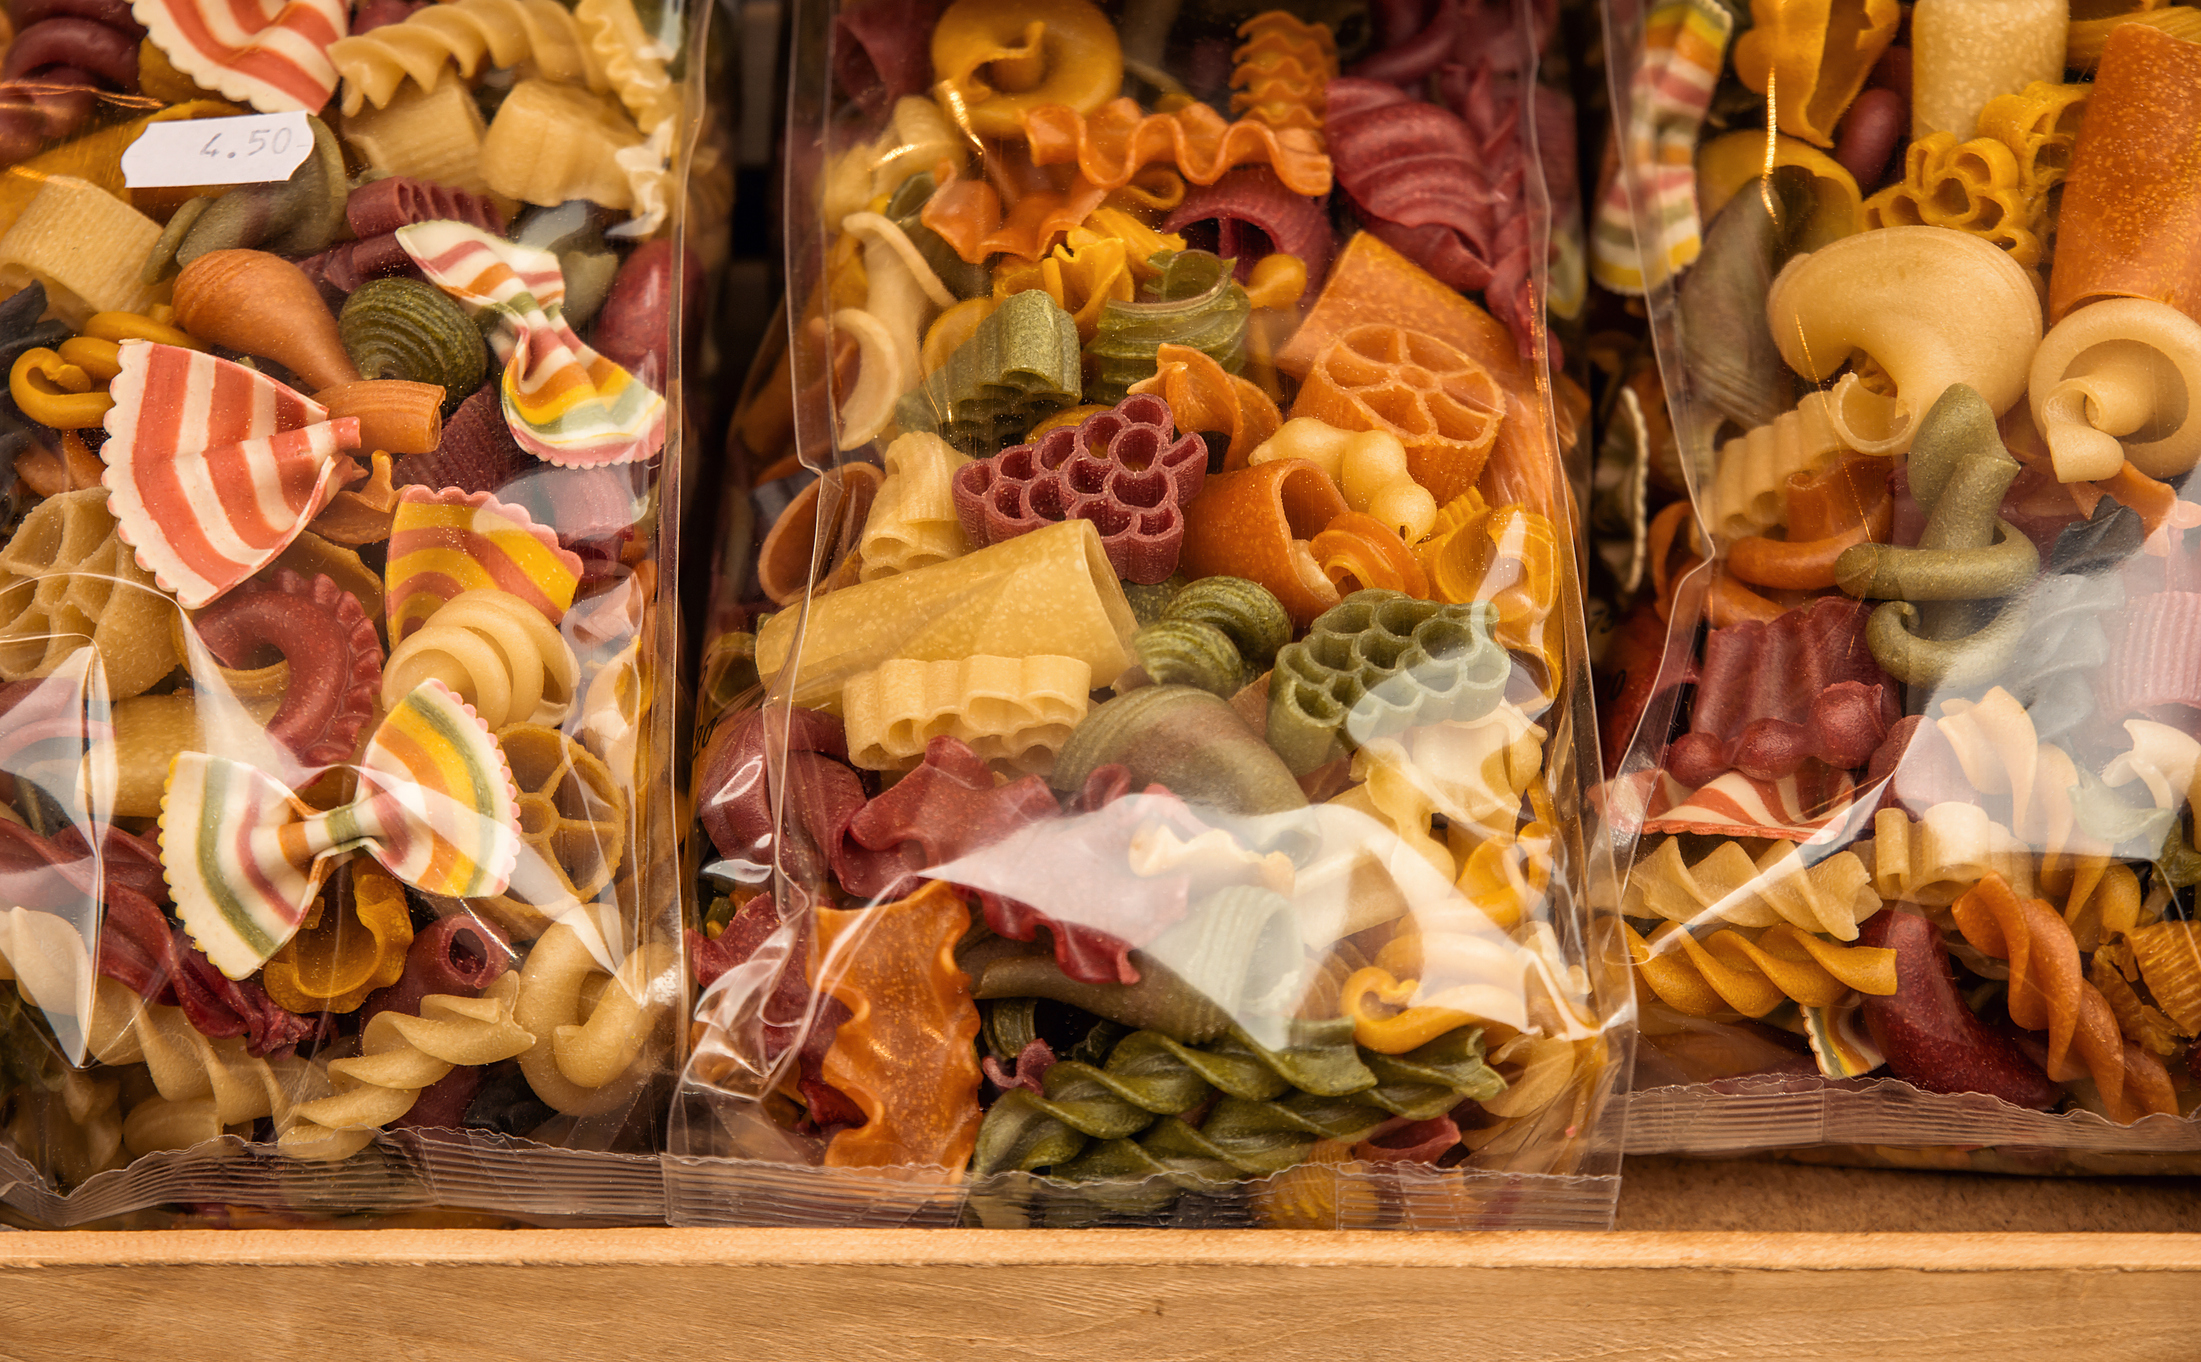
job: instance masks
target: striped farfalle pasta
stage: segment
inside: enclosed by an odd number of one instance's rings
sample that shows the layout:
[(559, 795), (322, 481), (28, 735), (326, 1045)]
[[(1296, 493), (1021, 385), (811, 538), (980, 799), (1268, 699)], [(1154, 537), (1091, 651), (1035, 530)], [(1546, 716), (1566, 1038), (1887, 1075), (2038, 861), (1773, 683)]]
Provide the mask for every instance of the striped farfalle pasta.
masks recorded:
[(2177, 1114), (2179, 1107), (2171, 1081), (2160, 1060), (2124, 1038), (2108, 1000), (2089, 980), (2071, 929), (2048, 902), (2019, 895), (2001, 877), (1990, 874), (1952, 904), (1951, 911), (1959, 931), (1975, 950), (2009, 963), (2007, 1007), (2011, 1020), (2027, 1030), (2047, 1032), (2046, 1072), (2060, 1083), (2091, 1076), (2105, 1113), (2124, 1124), (2151, 1113)]
[(1239, 26), (1238, 35), (1243, 41), (1233, 54), (1231, 112), (1278, 129), (1297, 128), (1311, 131), (1319, 140), (1322, 129), (1325, 87), (1340, 75), (1335, 40), (1327, 24), (1305, 22), (1285, 10), (1269, 10), (1254, 16)]
[(1624, 923), (1625, 940), (1639, 979), (1667, 1005), (1687, 1015), (1705, 1017), (1731, 1012), (1760, 1018), (1789, 999), (1810, 1007), (1829, 1007), (1850, 991), (1886, 996), (1897, 990), (1894, 950), (1832, 943), (1784, 922), (1751, 934), (1724, 927), (1700, 939), (1685, 927), (1669, 922), (1656, 926), (1647, 938)]
[(1714, 461), (1713, 479), (1705, 504), (1705, 522), (1723, 543), (1763, 533), (1786, 522), (1786, 485), (1791, 474), (1821, 475), (1848, 451), (1835, 429), (1827, 395), (1817, 391), (1806, 394), (1793, 411), (1721, 445)]
[(361, 1055), (330, 1061), (328, 1070), (334, 1093), (298, 1106), (280, 1140), (284, 1151), (298, 1158), (339, 1161), (371, 1143), (376, 1131), (412, 1110), (422, 1091), (461, 1067), (483, 1066), (514, 1058), (532, 1047), (536, 1039), (513, 1020), (521, 983), (517, 974), (503, 974), (477, 998), (440, 994), (423, 997), (417, 1017), (394, 1010), (380, 1011), (365, 1025)]
[(580, 664), (560, 631), (527, 602), (505, 591), (479, 589), (464, 592), (440, 608), (393, 649), (382, 672), (384, 704), (393, 704), (430, 679), (440, 680), (472, 707), (493, 731), (517, 723), (556, 724), (567, 715), (575, 698)]
[(1883, 899), (1933, 906), (1947, 905), (1987, 874), (1998, 874), (2025, 894), (2034, 890), (2034, 856), (2012, 832), (1975, 805), (1950, 802), (1930, 806), (1916, 822), (1898, 808), (1881, 809), (1875, 816), (1873, 845), (1873, 888)]
[(1739, 842), (1725, 840), (1693, 866), (1685, 862), (1679, 839), (1667, 839), (1637, 862), (1624, 892), (1622, 910), (1625, 915), (1702, 926), (1719, 923), (1748, 928), (1769, 927), (1785, 921), (1808, 932), (1824, 933), (1846, 942), (1858, 937), (1858, 924), (1880, 910), (1883, 897), (1872, 887), (1870, 871), (1856, 854), (1844, 850), (1807, 865), (1797, 847), (1778, 840), (1754, 860)]
[(541, 77), (601, 92), (610, 89), (610, 80), (590, 36), (572, 12), (554, 0), (449, 0), (420, 9), (405, 20), (337, 41), (328, 52), (343, 80), (342, 111), (354, 115), (368, 102), (379, 108), (388, 105), (408, 76), (423, 90), (434, 90), (447, 66), (456, 66), (459, 75), (470, 80), (484, 64), (507, 69), (526, 63)]
[(847, 681), (841, 695), (851, 763), (867, 769), (905, 769), (917, 765), (933, 737), (952, 736), (964, 742), (984, 760), (1004, 762), (1023, 771), (1045, 771), (1088, 709), (1093, 678), (1090, 665), (1075, 657), (1040, 655), (1019, 658), (979, 655), (956, 660), (924, 661), (893, 659)]
[(860, 545), (861, 580), (870, 581), (926, 567), (962, 556), (970, 547), (958, 517), (952, 487), (955, 471), (971, 460), (936, 435), (914, 431), (894, 439), (884, 452), (885, 477), (866, 520)]

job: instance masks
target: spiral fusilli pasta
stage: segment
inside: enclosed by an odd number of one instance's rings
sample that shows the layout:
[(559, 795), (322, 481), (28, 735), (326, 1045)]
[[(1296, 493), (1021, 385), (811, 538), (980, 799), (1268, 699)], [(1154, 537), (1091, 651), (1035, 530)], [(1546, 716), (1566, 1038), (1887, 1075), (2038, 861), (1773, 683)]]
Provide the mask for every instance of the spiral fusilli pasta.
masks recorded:
[(342, 108), (345, 115), (357, 114), (364, 105), (387, 106), (408, 76), (423, 90), (435, 89), (447, 64), (457, 67), (459, 75), (471, 80), (487, 57), (490, 65), (509, 68), (528, 63), (543, 77), (601, 92), (610, 88), (609, 76), (591, 40), (574, 13), (552, 0), (449, 0), (420, 9), (405, 20), (336, 41), (327, 53), (343, 79)]
[(1732, 929), (1721, 929), (1700, 940), (1683, 926), (1665, 922), (1646, 938), (1624, 923), (1626, 942), (1639, 979), (1667, 1005), (1689, 1016), (1713, 1016), (1729, 1011), (1760, 1018), (1787, 999), (1818, 1008), (1832, 1005), (1851, 989), (1875, 995), (1894, 994), (1896, 985), (1894, 950), (1833, 944), (1784, 922), (1751, 936)]
[(1754, 860), (1739, 842), (1725, 841), (1692, 866), (1684, 861), (1679, 839), (1666, 839), (1637, 863), (1623, 895), (1623, 914), (1686, 924), (1724, 923), (1742, 927), (1770, 927), (1783, 922), (1849, 942), (1858, 936), (1858, 924), (1881, 909), (1882, 896), (1873, 889), (1871, 872), (1854, 852), (1838, 852), (1808, 866), (1795, 846), (1778, 841)]

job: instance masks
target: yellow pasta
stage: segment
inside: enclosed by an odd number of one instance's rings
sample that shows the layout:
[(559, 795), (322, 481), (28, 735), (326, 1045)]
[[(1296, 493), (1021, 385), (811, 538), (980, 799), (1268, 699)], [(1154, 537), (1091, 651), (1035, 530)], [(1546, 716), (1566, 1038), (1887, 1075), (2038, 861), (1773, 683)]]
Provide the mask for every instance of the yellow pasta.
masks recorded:
[(518, 1057), (522, 1071), (536, 1095), (558, 1111), (574, 1116), (602, 1115), (630, 1101), (649, 1078), (652, 1066), (640, 1062), (647, 1040), (665, 1018), (678, 991), (673, 954), (655, 943), (629, 952), (615, 970), (607, 970), (575, 927), (562, 921), (541, 935), (521, 972), (513, 1019), (534, 1037), (533, 1045)]
[(945, 159), (959, 175), (968, 167), (969, 146), (932, 99), (909, 95), (897, 101), (884, 132), (871, 143), (860, 143), (830, 160), (821, 176), (820, 201), (826, 229), (835, 230), (846, 216), (888, 198), (912, 175), (931, 172)]
[(886, 475), (867, 518), (860, 544), (861, 580), (871, 581), (958, 558), (970, 550), (954, 502), (952, 484), (956, 471), (971, 460), (933, 433), (905, 433), (889, 444), (883, 457)]
[(407, 176), (478, 193), (489, 191), (480, 161), (486, 129), (480, 110), (466, 87), (454, 79), (426, 89), (410, 85), (382, 106), (344, 115), (339, 125), (346, 144), (358, 152), (371, 168), (391, 176)]
[(1980, 794), (2007, 796), (2010, 802), (2009, 830), (2043, 856), (2042, 878), (2062, 889), (2063, 876), (2082, 863), (2089, 867), (2088, 884), (2106, 867), (2109, 848), (2080, 829), (2070, 792), (2080, 784), (2076, 764), (2060, 746), (2039, 742), (2029, 713), (2009, 692), (1998, 685), (1977, 702), (1959, 698), (1946, 701), (1936, 727), (1953, 748), (1967, 780)]
[(1438, 874), (1450, 881), (1457, 871), (1450, 850), (1431, 833), (1438, 802), (1417, 778), (1419, 772), (1411, 767), (1406, 749), (1391, 738), (1367, 743), (1354, 753), (1350, 769), (1352, 777), (1361, 782), (1328, 801), (1332, 806), (1355, 809), (1382, 825), (1406, 848), (1429, 863)]
[(610, 80), (595, 49), (576, 16), (554, 0), (449, 0), (423, 8), (404, 20), (336, 41), (327, 54), (343, 80), (342, 112), (352, 116), (369, 102), (378, 108), (388, 105), (409, 76), (423, 91), (436, 88), (448, 66), (470, 81), (484, 64), (508, 68), (528, 64), (535, 75), (601, 92), (610, 89)]
[(1007, 255), (995, 270), (995, 299), (1001, 300), (1030, 289), (1042, 289), (1075, 321), (1081, 341), (1092, 342), (1101, 312), (1109, 300), (1130, 302), (1136, 293), (1126, 243), (1118, 238), (1098, 235), (1083, 227), (1073, 227), (1051, 252), (1035, 263)]
[(2047, 216), (2049, 192), (2061, 183), (2068, 171), (2072, 149), (2091, 86), (2084, 84), (2061, 84), (2035, 80), (2018, 93), (1998, 95), (1979, 112), (1978, 135), (1994, 138), (2010, 149), (2017, 163), (2019, 188), (2033, 216), (2032, 228), (2041, 232)]
[(35, 281), (46, 285), (51, 309), (79, 331), (92, 313), (109, 311), (144, 313), (157, 301), (151, 289), (140, 280), (140, 271), (161, 234), (160, 225), (89, 181), (59, 175), (51, 177), (0, 239), (0, 293), (13, 293)]
[(588, 50), (612, 90), (619, 98), (645, 136), (676, 120), (680, 109), (680, 92), (656, 51), (656, 42), (643, 28), (631, 0), (579, 0), (571, 12), (587, 40)]
[(1434, 797), (1436, 810), (1445, 816), (1452, 828), (1485, 837), (1512, 837), (1523, 799), (1542, 769), (1543, 744), (1548, 734), (1517, 705), (1503, 701), (1491, 714), (1472, 722), (1448, 721), (1409, 731), (1404, 741), (1419, 780)]
[(410, 1112), (422, 1091), (460, 1067), (489, 1065), (522, 1055), (536, 1040), (513, 1020), (520, 989), (520, 977), (508, 971), (476, 998), (440, 994), (423, 997), (417, 1017), (389, 1009), (378, 1013), (365, 1025), (360, 1056), (333, 1060), (327, 1065), (334, 1093), (294, 1108), (292, 1122), (282, 1133), (280, 1147), (294, 1158), (341, 1161), (373, 1141), (376, 1131)]
[(1847, 448), (1836, 432), (1826, 392), (1808, 392), (1794, 410), (1721, 446), (1714, 462), (1713, 484), (1706, 499), (1705, 519), (1715, 536), (1723, 542), (1765, 533), (1785, 522), (1787, 480), (1794, 474), (1820, 474), (1837, 462)]
[(1836, 945), (1786, 923), (1771, 925), (1753, 938), (1730, 928), (1715, 931), (1701, 941), (1683, 926), (1665, 922), (1646, 938), (1624, 923), (1625, 940), (1638, 977), (1663, 1002), (1686, 1015), (1704, 1017), (1730, 1012), (1760, 1018), (1789, 999), (1811, 1007), (1830, 1007), (1851, 990), (1883, 996), (1896, 992), (1895, 952), (1890, 949)]
[(922, 661), (896, 658), (851, 679), (843, 689), (842, 700), (851, 763), (867, 769), (903, 769), (917, 765), (933, 737), (952, 736), (968, 744), (980, 757), (1034, 773), (1051, 769), (1058, 751), (1087, 711), (1093, 682), (1091, 665), (1075, 657), (1039, 655), (1018, 658), (978, 655), (958, 660)]
[(1883, 899), (1937, 906), (1948, 905), (1989, 874), (1999, 874), (2023, 897), (2034, 896), (2033, 856), (2008, 828), (1994, 821), (1976, 805), (1950, 802), (1934, 805), (1915, 823), (1901, 809), (1881, 809), (1875, 816), (1873, 887)]
[(292, 1120), (296, 1094), (310, 1083), (305, 1062), (292, 1059), (273, 1061), (251, 1057), (242, 1036), (216, 1040), (204, 1036), (189, 1024), (179, 1007), (146, 1003), (117, 980), (99, 978), (86, 1034), (92, 1057), (105, 1066), (144, 1063), (157, 1095), (139, 1102), (124, 1119), (124, 1144), (134, 1156), (218, 1138), (229, 1127), (268, 1117), (283, 1131)]
[(579, 88), (542, 79), (522, 80), (503, 101), (482, 143), (480, 157), (483, 176), (493, 192), (527, 203), (550, 206), (582, 198), (616, 210), (634, 206), (633, 186), (618, 154), (643, 144), (642, 134), (615, 101)]
[(1336, 483), (1351, 509), (1373, 515), (1412, 544), (1426, 537), (1436, 525), (1438, 510), (1434, 495), (1415, 482), (1408, 469), (1406, 449), (1394, 434), (1381, 431), (1346, 431), (1309, 416), (1290, 419), (1246, 458), (1249, 466), (1285, 459), (1305, 459), (1318, 465)]
[(2016, 156), (1997, 138), (1979, 137), (1960, 143), (1952, 133), (1935, 132), (1911, 141), (1906, 157), (1904, 178), (1866, 200), (1861, 211), (1866, 229), (1926, 225), (1962, 231), (1987, 240), (2030, 269), (2043, 260), (2043, 240), (2034, 225), (2037, 217), (2045, 220), (2045, 202), (2037, 206), (2027, 201)]
[(1693, 925), (1720, 923), (1743, 927), (1769, 927), (1785, 921), (1808, 932), (1822, 932), (1847, 942), (1858, 937), (1858, 924), (1880, 910), (1883, 897), (1872, 888), (1871, 873), (1855, 853), (1842, 851), (1807, 866), (1795, 845), (1777, 841), (1754, 860), (1740, 843), (1728, 839), (1692, 866), (1684, 860), (1679, 839), (1668, 838), (1639, 861), (1628, 876), (1621, 911), (1629, 917), (1652, 918)]
[(516, 723), (555, 724), (563, 720), (575, 701), (579, 667), (572, 650), (561, 634), (531, 604), (507, 592), (478, 589), (464, 592), (440, 608), (393, 649), (383, 671), (383, 703), (392, 708), (417, 686), (431, 679), (440, 680), (475, 709), (492, 731)]

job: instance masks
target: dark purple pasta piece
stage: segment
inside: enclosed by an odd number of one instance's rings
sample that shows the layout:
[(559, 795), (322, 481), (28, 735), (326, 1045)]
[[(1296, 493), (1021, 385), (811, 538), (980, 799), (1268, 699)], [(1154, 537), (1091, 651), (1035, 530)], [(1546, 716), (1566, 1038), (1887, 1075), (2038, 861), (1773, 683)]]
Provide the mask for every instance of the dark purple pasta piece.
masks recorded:
[(930, 35), (944, 7), (944, 0), (873, 0), (843, 7), (836, 19), (832, 59), (835, 76), (848, 96), (861, 108), (873, 112), (891, 106), (896, 99), (926, 91), (931, 85)]
[(399, 486), (417, 484), (440, 490), (451, 486), (469, 492), (498, 492), (527, 459), (512, 436), (503, 411), (496, 381), (492, 379), (463, 401), (446, 422), (437, 448), (424, 454), (405, 455), (392, 468), (392, 481)]
[(1295, 255), (1307, 265), (1309, 297), (1318, 290), (1331, 258), (1334, 234), (1322, 202), (1291, 192), (1266, 165), (1234, 169), (1212, 185), (1190, 187), (1183, 202), (1163, 223), (1162, 230), (1170, 233), (1212, 222), (1217, 256), (1235, 260), (1235, 276), (1244, 282), (1260, 259), (1273, 252)]

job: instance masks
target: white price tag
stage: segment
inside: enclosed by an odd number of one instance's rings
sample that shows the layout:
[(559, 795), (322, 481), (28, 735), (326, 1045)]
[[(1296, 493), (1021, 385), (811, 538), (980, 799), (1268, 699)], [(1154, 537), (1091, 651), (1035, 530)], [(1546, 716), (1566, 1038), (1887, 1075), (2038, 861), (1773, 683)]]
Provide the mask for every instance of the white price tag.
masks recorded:
[(304, 110), (223, 118), (166, 121), (149, 124), (120, 158), (126, 186), (131, 189), (283, 182), (313, 153), (313, 137)]

